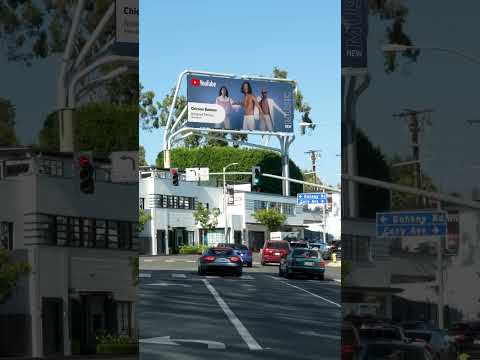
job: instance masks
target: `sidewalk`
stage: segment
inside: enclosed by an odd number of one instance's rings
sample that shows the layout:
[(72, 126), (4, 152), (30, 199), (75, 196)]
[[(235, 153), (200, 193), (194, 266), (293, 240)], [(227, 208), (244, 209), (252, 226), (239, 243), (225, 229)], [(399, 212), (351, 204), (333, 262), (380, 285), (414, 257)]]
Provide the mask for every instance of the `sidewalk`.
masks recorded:
[(328, 262), (326, 265), (326, 267), (341, 267), (341, 261), (336, 261), (338, 262)]

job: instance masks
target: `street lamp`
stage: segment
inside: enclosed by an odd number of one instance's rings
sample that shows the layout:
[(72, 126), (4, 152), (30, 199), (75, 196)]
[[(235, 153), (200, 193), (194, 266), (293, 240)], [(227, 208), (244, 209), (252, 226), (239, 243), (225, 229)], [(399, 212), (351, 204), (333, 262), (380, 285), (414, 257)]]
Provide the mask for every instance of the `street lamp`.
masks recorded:
[(226, 171), (229, 167), (237, 165), (239, 165), (239, 163), (235, 162), (236, 163), (231, 163), (227, 165), (223, 168), (223, 203), (224, 223), (224, 233), (225, 241), (228, 242), (227, 239), (227, 229), (228, 231), (227, 224), (227, 216), (226, 212), (227, 208), (226, 201)]
[(407, 50), (428, 50), (445, 52), (453, 54), (462, 57), (467, 60), (476, 64), (480, 64), (480, 59), (470, 55), (454, 49), (449, 48), (435, 47), (413, 46), (404, 45), (398, 44), (385, 44), (381, 46), (383, 52), (403, 52)]

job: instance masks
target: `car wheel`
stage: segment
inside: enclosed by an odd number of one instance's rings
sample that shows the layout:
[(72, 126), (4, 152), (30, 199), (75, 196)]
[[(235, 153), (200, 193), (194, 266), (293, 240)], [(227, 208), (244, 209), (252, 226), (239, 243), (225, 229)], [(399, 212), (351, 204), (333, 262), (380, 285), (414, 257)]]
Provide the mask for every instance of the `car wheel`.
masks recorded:
[(325, 279), (324, 274), (320, 274), (322, 275), (318, 275), (318, 280), (324, 281), (323, 280)]
[(247, 264), (247, 267), (251, 268), (253, 266), (252, 262), (251, 262)]
[(288, 270), (286, 270), (286, 273), (284, 275), (287, 279), (291, 279), (292, 278), (292, 274), (288, 272)]
[(198, 268), (198, 275), (200, 276), (204, 276), (205, 275), (205, 271), (200, 268)]
[(267, 265), (266, 264), (262, 259), (261, 264), (263, 266)]
[(236, 278), (237, 277), (241, 277), (242, 275), (242, 271), (237, 271), (239, 272), (235, 273)]
[(283, 271), (280, 265), (279, 267), (279, 274), (278, 272), (279, 276), (279, 277), (283, 277), (284, 275)]

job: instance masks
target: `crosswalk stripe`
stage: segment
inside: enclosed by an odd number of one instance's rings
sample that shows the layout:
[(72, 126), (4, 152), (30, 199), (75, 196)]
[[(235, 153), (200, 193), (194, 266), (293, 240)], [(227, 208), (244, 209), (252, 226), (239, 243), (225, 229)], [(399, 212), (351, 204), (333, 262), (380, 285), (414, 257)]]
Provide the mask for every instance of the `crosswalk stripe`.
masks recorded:
[(186, 275), (184, 274), (172, 274), (172, 277), (175, 278), (186, 278)]

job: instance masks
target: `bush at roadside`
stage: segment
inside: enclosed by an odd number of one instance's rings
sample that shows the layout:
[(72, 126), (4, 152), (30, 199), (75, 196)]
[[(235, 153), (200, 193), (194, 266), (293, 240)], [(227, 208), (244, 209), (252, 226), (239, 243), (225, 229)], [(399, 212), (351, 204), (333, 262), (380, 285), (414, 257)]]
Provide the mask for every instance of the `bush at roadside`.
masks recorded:
[(184, 245), (179, 248), (179, 253), (182, 254), (201, 254), (208, 249), (208, 246), (206, 245)]

